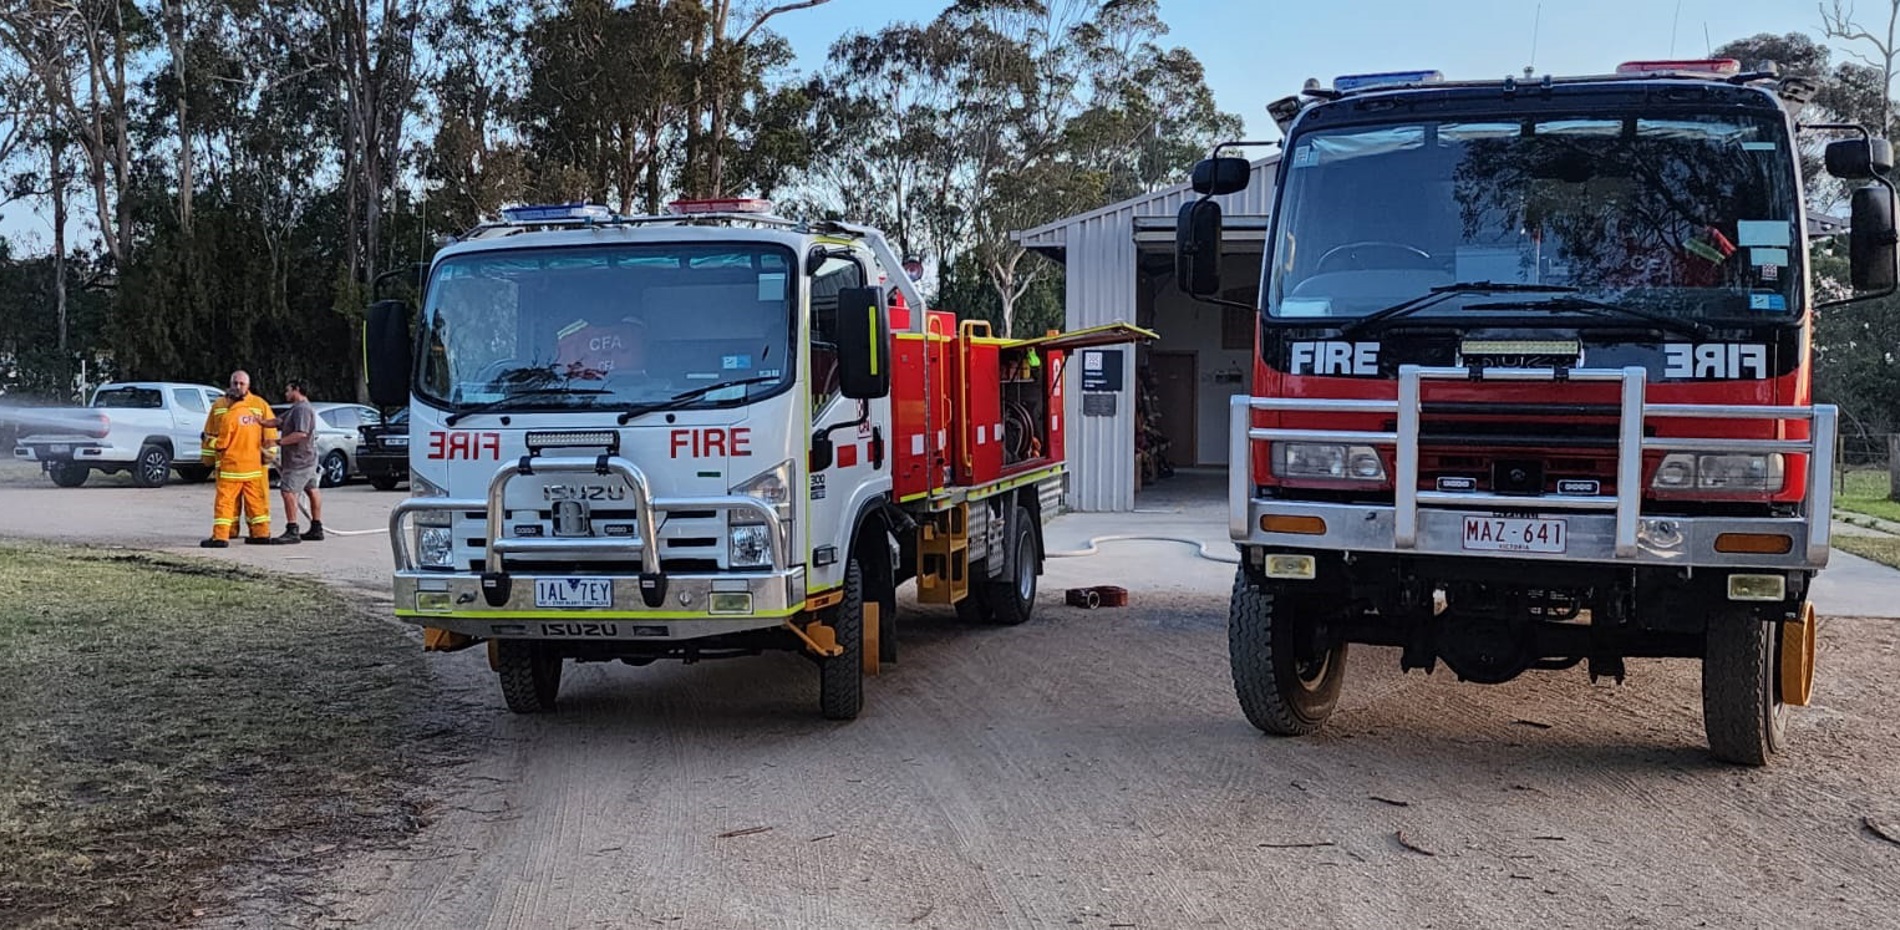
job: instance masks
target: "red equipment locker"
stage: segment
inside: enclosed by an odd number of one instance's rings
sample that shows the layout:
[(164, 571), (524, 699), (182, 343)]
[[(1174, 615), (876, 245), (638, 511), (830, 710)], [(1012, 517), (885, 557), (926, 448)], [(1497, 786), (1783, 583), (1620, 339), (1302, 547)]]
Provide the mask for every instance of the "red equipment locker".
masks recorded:
[(893, 492), (900, 502), (944, 488), (949, 476), (955, 373), (954, 354), (955, 314), (941, 311), (926, 311), (927, 333), (904, 333), (910, 322), (908, 311), (894, 309), (892, 317), (894, 366), (892, 390), (893, 428)]

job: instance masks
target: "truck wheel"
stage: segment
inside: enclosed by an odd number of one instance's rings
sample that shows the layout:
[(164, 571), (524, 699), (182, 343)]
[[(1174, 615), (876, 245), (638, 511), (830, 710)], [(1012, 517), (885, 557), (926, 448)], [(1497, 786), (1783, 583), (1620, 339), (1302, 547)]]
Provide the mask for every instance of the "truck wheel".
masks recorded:
[(211, 475), (211, 469), (201, 465), (176, 466), (175, 472), (181, 480), (187, 483), (201, 483), (209, 479)]
[(1347, 647), (1342, 643), (1320, 653), (1311, 642), (1310, 624), (1302, 622), (1285, 584), (1252, 580), (1245, 565), (1238, 570), (1230, 603), (1229, 643), (1231, 672), (1238, 701), (1247, 719), (1261, 731), (1278, 735), (1308, 735), (1318, 730), (1335, 709), (1342, 685)]
[(1029, 620), (1033, 611), (1037, 590), (1035, 527), (1033, 518), (1025, 507), (1017, 506), (1014, 512), (1008, 546), (1010, 569), (1008, 578), (986, 582), (981, 603), (987, 608), (989, 622), (1008, 626), (1019, 625)]
[(561, 680), (563, 659), (550, 648), (542, 644), (529, 641), (502, 639), (496, 641), (498, 674), (506, 704), (511, 711), (518, 714), (550, 713), (554, 710)]
[(1702, 685), (1706, 735), (1713, 755), (1721, 761), (1750, 766), (1765, 765), (1784, 743), (1786, 708), (1779, 694), (1778, 662), (1781, 625), (1756, 618), (1751, 610), (1715, 610), (1709, 621), (1705, 642)]
[(345, 484), (348, 476), (348, 463), (344, 452), (333, 450), (320, 461), (319, 482), (320, 488), (332, 488)]
[(399, 479), (395, 476), (383, 475), (378, 476), (374, 476), (369, 479), (370, 483), (375, 490), (382, 491), (390, 491), (395, 490), (399, 483)]
[(820, 706), (824, 718), (834, 720), (853, 720), (862, 710), (864, 666), (863, 645), (864, 631), (863, 620), (864, 586), (862, 570), (857, 558), (848, 560), (845, 576), (843, 598), (832, 620), (837, 642), (844, 650), (838, 655), (822, 659), (820, 667)]
[(172, 462), (172, 456), (169, 450), (156, 444), (148, 444), (141, 447), (136, 465), (132, 468), (132, 475), (135, 486), (146, 488), (155, 488), (164, 486), (169, 479)]
[(64, 488), (73, 488), (82, 485), (88, 478), (90, 469), (87, 465), (71, 462), (57, 462), (47, 465), (47, 473), (50, 479), (58, 486)]

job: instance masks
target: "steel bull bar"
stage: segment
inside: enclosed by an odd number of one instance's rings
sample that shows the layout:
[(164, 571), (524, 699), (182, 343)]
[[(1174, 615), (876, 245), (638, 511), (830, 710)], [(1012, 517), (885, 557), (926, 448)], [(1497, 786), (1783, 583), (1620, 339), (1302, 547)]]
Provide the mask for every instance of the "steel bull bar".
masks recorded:
[[(670, 581), (662, 569), (658, 543), (661, 515), (674, 510), (745, 512), (773, 530), (769, 535), (771, 564), (751, 570), (682, 577), (691, 587), (680, 592), (701, 605), (710, 601), (698, 595), (738, 589), (760, 595), (762, 611), (786, 611), (803, 600), (802, 573), (792, 571), (778, 514), (765, 501), (746, 495), (654, 497), (649, 479), (639, 467), (617, 454), (596, 456), (528, 456), (499, 468), (490, 481), (485, 499), (441, 498), (410, 498), (393, 508), (387, 523), (397, 577), (452, 577), (468, 573), (418, 564), (410, 545), (410, 526), (418, 515), (436, 513), (481, 513), (485, 520), (485, 556), (480, 581), (482, 598), (492, 608), (503, 608), (517, 601), (506, 559), (510, 556), (553, 558), (637, 554), (642, 569), (638, 578), (616, 579), (616, 583), (637, 581), (640, 600), (650, 611), (663, 608)], [(536, 474), (580, 474), (619, 477), (630, 486), (638, 538), (596, 536), (511, 538), (506, 536), (506, 490), (517, 477)]]
[[(1233, 397), (1230, 410), (1230, 535), (1236, 543), (1313, 549), (1669, 565), (1819, 569), (1829, 561), (1837, 409), (1833, 405), (1781, 406), (1658, 404), (1645, 401), (1646, 371), (1638, 366), (1619, 369), (1480, 369), (1408, 365), (1400, 367), (1396, 400)], [(1608, 382), (1620, 385), (1615, 495), (1530, 495), (1418, 489), (1423, 381)], [(1798, 515), (1753, 517), (1650, 516), (1643, 512), (1644, 452), (1809, 454), (1805, 492)], [(1251, 485), (1251, 450), (1255, 442), (1310, 442), (1394, 447), (1396, 463), (1392, 504), (1341, 504), (1279, 500), (1256, 496)], [(1495, 511), (1564, 511), (1569, 528), (1564, 553), (1470, 550), (1463, 548), (1463, 521), (1466, 516), (1490, 516)], [(1810, 420), (1808, 440), (1742, 439), (1646, 436), (1649, 418)], [(1390, 415), (1397, 429), (1384, 431), (1252, 427), (1252, 411)], [(1793, 541), (1783, 553), (1719, 551), (1717, 537), (1734, 534), (1781, 534)], [(1319, 518), (1325, 529), (1311, 533), (1268, 532), (1260, 524), (1266, 515)]]

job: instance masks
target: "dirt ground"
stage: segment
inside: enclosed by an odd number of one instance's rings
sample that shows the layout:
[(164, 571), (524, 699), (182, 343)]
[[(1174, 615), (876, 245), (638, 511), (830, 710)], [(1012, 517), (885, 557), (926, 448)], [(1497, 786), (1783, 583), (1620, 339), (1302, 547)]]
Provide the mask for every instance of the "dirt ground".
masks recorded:
[[(902, 609), (902, 662), (868, 684), (864, 717), (844, 726), (816, 719), (816, 671), (792, 655), (690, 666), (571, 666), (556, 716), (508, 716), (479, 652), (430, 657), (437, 691), (478, 747), (479, 761), (440, 773), (435, 823), (403, 846), (267, 874), (232, 889), (238, 904), (214, 926), (493, 927), (1457, 927), (1896, 926), (1900, 850), (1866, 823), (1900, 837), (1899, 623), (1827, 617), (1814, 706), (1793, 713), (1790, 750), (1766, 771), (1719, 766), (1705, 755), (1694, 662), (1633, 661), (1627, 685), (1591, 685), (1580, 668), (1487, 688), (1399, 671), (1390, 650), (1355, 650), (1340, 711), (1317, 738), (1263, 738), (1240, 717), (1227, 675), (1224, 626), (1231, 569), (1169, 542), (1106, 543), (1098, 557), (1052, 560), (1035, 622), (1016, 629), (965, 629), (941, 609)], [(209, 488), (55, 490), (29, 481), (0, 481), (0, 533), (190, 548), (208, 520)], [(217, 556), (311, 573), (372, 600), (385, 590), (389, 556), (378, 530), (393, 496), (354, 486), (330, 492), (327, 526), (367, 533), (289, 549), (236, 547)], [(1129, 609), (1086, 612), (1060, 606), (1060, 587), (1109, 582), (1132, 588)], [(1856, 562), (1852, 585), (1892, 592), (1900, 576)]]

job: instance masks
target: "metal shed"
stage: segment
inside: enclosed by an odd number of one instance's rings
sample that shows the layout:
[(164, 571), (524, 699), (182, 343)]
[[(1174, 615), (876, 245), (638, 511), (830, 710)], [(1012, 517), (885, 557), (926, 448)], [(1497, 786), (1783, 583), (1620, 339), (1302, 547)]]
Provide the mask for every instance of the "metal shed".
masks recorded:
[[(1163, 418), (1185, 437), (1179, 449), (1168, 446), (1180, 468), (1225, 470), (1226, 397), (1245, 388), (1251, 369), (1253, 316), (1191, 301), (1172, 285), (1172, 247), (1177, 209), (1198, 195), (1182, 184), (1012, 234), (1017, 243), (1066, 266), (1066, 330), (1126, 321), (1158, 331), (1162, 338), (1150, 347), (1085, 350), (1068, 369), (1066, 389), (1071, 471), (1065, 506), (1079, 511), (1132, 511), (1142, 467), (1137, 460), (1136, 385), (1141, 378), (1161, 379), (1177, 415)], [(1276, 155), (1253, 163), (1251, 184), (1242, 192), (1218, 198), (1225, 214), (1226, 250), (1222, 263), (1230, 299), (1250, 301), (1256, 296), (1267, 215), (1272, 200)], [(1243, 331), (1245, 347), (1234, 349)]]

